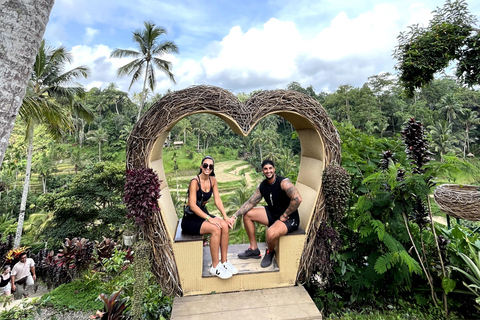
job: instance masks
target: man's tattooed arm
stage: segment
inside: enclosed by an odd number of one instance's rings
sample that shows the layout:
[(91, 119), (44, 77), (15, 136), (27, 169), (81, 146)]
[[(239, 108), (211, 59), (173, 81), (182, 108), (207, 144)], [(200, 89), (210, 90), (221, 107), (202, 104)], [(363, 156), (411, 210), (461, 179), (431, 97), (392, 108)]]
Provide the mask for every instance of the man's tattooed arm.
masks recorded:
[(253, 207), (261, 201), (262, 197), (261, 193), (260, 192), (259, 185), (249, 200), (242, 205), (240, 209), (238, 209), (236, 213), (234, 215), (237, 217), (243, 215), (253, 208)]
[(293, 185), (289, 179), (284, 179), (281, 183), (281, 188), (285, 191), (287, 195), (290, 199), (290, 203), (289, 205), (283, 214), (284, 218), (288, 220), (288, 216), (296, 210), (297, 210), (302, 200), (302, 199), (298, 191), (294, 185)]

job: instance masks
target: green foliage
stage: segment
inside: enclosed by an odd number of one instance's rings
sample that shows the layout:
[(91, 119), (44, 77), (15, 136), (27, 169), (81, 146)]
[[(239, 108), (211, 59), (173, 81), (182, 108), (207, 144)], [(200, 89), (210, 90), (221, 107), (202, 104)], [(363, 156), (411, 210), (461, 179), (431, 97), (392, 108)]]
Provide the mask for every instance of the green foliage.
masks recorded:
[[(51, 228), (45, 232), (45, 239), (56, 245), (60, 244), (66, 238), (72, 238), (79, 234), (92, 239), (100, 239), (102, 235), (109, 237), (115, 236), (115, 229), (120, 227), (125, 220), (126, 210), (122, 202), (122, 195), (125, 182), (125, 172), (124, 165), (102, 162), (95, 165), (90, 169), (76, 175), (72, 182), (66, 190), (55, 194), (49, 194), (42, 196), (45, 210), (52, 211), (54, 215)], [(113, 230), (105, 227), (109, 225), (114, 226)]]
[(35, 318), (35, 309), (32, 304), (28, 303), (23, 303), (23, 301), (20, 305), (14, 306), (8, 310), (6, 310), (0, 313), (0, 320), (34, 320)]
[(135, 280), (133, 291), (132, 303), (131, 312), (133, 319), (141, 319), (142, 313), (142, 304), (144, 295), (147, 287), (146, 285), (148, 280), (147, 278), (148, 272), (150, 268), (150, 264), (149, 257), (150, 249), (147, 243), (143, 241), (138, 241), (134, 246), (135, 255), (135, 259), (133, 265), (133, 273)]
[(78, 279), (74, 281), (66, 284), (63, 284), (43, 296), (40, 301), (43, 305), (52, 307), (58, 310), (83, 311), (94, 311), (101, 308), (102, 304), (98, 299), (98, 297), (101, 292), (101, 281), (86, 283)]
[(466, 1), (462, 0), (447, 0), (442, 8), (437, 8), (432, 19), (426, 28), (416, 25), (410, 26), (408, 31), (400, 33), (398, 37), (399, 43), (393, 56), (399, 61), (395, 68), (401, 73), (399, 78), (409, 94), (413, 94), (414, 90), (422, 87), (433, 80), (436, 73), (447, 68), (450, 62), (456, 60), (458, 64), (456, 72), (457, 77), (470, 86), (480, 83), (478, 57), (480, 52), (478, 44), (479, 32), (475, 25), (477, 18), (469, 13)]

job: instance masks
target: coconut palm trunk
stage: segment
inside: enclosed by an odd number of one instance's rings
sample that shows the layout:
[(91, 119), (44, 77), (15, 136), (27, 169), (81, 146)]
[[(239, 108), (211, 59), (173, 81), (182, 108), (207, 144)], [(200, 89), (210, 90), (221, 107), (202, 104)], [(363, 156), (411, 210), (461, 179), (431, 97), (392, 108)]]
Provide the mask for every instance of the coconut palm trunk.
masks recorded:
[(12, 0), (1, 1), (0, 10), (0, 19), (2, 26), (0, 30), (0, 36), (2, 43), (2, 53), (0, 56), (0, 99), (0, 169), (9, 142), (9, 138), (22, 102), (38, 48), (42, 39), (54, 1), (55, 0), (22, 1)]
[(141, 116), (145, 103), (147, 94), (146, 93), (146, 87), (148, 75), (149, 66), (150, 62), (148, 61), (147, 61), (143, 87), (142, 92), (142, 96), (140, 105), (137, 116), (137, 122), (138, 122)]
[(34, 125), (32, 124), (28, 126), (28, 139), (27, 160), (26, 169), (22, 195), (16, 233), (14, 243), (14, 248), (19, 248), (21, 240), (25, 215), (26, 206), (28, 193), (31, 174), (32, 159), (33, 153), (33, 139)]

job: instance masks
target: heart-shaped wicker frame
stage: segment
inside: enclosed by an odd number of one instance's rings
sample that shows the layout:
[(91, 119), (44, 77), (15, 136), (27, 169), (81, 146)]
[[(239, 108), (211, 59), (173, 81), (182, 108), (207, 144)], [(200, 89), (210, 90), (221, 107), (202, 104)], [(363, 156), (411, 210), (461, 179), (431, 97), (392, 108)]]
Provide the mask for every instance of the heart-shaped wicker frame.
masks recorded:
[(324, 200), (321, 188), (322, 173), (326, 166), (333, 163), (340, 164), (341, 158), (340, 140), (338, 132), (322, 106), (311, 97), (294, 91), (282, 90), (261, 91), (242, 103), (230, 92), (222, 88), (201, 85), (170, 93), (155, 103), (136, 124), (128, 140), (127, 149), (127, 169), (146, 167), (154, 169), (162, 180), (160, 204), (161, 210), (160, 216), (153, 217), (153, 222), (145, 227), (145, 232), (153, 247), (153, 256), (152, 269), (165, 294), (182, 295), (182, 287), (172, 245), (178, 220), (173, 205), (163, 169), (162, 151), (164, 142), (173, 126), (184, 117), (197, 113), (211, 113), (221, 118), (238, 134), (246, 136), (261, 119), (272, 114), (278, 114), (290, 122), (298, 132), (301, 145), (301, 156), (299, 173), (296, 185), (302, 195), (303, 201), (301, 207), (306, 216), (301, 218), (301, 226), (306, 232), (306, 240), (300, 256), (300, 261), (297, 272), (297, 280), (307, 279), (311, 270), (312, 257), (315, 253), (313, 245), (318, 227), (325, 217)]

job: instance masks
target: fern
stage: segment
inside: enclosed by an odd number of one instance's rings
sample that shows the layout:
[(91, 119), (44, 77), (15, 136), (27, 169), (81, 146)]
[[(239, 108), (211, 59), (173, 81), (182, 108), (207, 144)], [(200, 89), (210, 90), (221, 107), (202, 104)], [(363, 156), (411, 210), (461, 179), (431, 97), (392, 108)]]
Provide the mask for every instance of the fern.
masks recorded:
[(371, 220), (370, 223), (371, 225), (374, 229), (377, 234), (380, 241), (383, 241), (385, 233), (385, 226), (382, 221), (376, 220)]
[(365, 214), (360, 215), (355, 221), (353, 225), (353, 230), (358, 231), (359, 227), (367, 223), (371, 220), (371, 217), (369, 213), (365, 213)]
[(405, 250), (402, 244), (388, 233), (385, 233), (383, 240), (383, 242), (387, 247), (390, 251), (394, 252), (405, 251)]
[(365, 225), (359, 229), (360, 236), (363, 238), (365, 238), (369, 236), (374, 230), (370, 225)]
[(422, 270), (418, 262), (405, 251), (401, 251), (400, 250), (399, 255), (402, 261), (408, 268), (411, 273), (422, 274)]
[(395, 252), (391, 252), (383, 255), (378, 258), (376, 262), (374, 267), (375, 271), (379, 274), (382, 274), (386, 272), (391, 268), (392, 268), (395, 263), (396, 258), (399, 254)]

